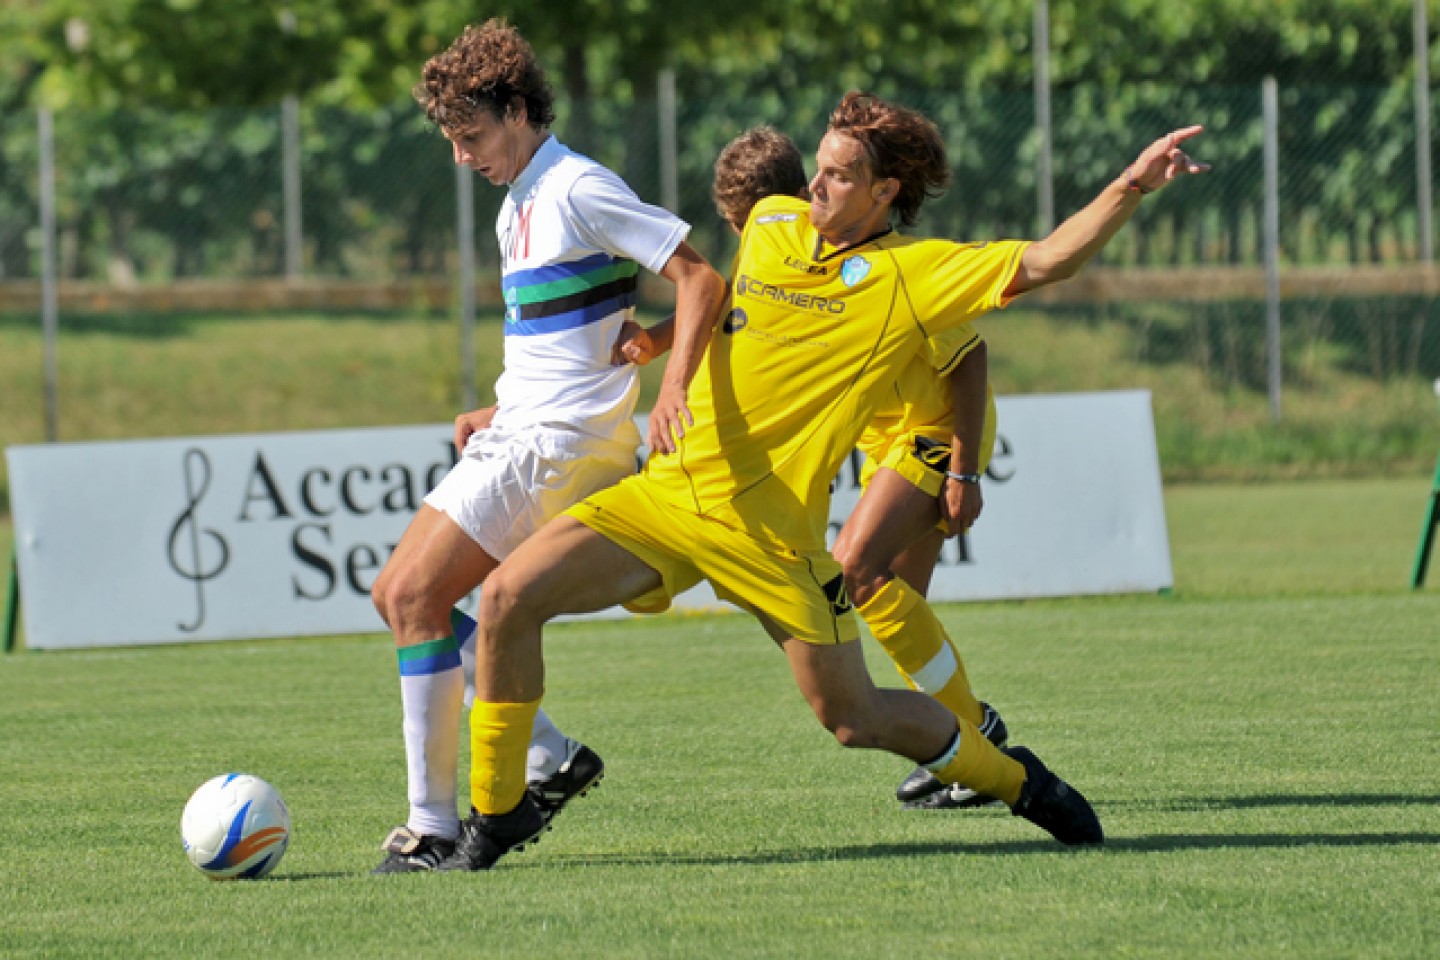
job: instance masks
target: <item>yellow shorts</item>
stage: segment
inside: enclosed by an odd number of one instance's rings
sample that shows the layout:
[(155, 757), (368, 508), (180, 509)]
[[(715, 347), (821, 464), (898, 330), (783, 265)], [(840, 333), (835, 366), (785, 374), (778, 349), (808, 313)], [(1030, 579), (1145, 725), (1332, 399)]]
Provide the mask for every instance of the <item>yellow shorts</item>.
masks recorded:
[[(924, 424), (914, 428), (882, 433), (878, 430), (866, 434), (873, 442), (860, 446), (866, 457), (860, 476), (861, 487), (867, 485), (877, 470), (883, 467), (897, 472), (918, 489), (932, 497), (940, 495), (949, 466), (952, 427), (948, 422), (943, 424)], [(987, 404), (980, 444), (978, 472), (984, 474), (993, 453), (998, 421), (993, 392), (987, 389)]]
[(644, 475), (636, 475), (585, 499), (565, 512), (654, 568), (662, 578), (662, 586), (626, 604), (632, 611), (652, 613), (667, 609), (673, 597), (703, 580), (709, 580), (718, 597), (773, 622), (788, 635), (813, 644), (843, 643), (858, 638), (858, 624), (844, 587), (840, 565), (825, 551), (782, 551), (722, 522), (666, 503), (653, 495)]
[(884, 450), (867, 451), (860, 477), (862, 487), (866, 486), (881, 467), (898, 473), (911, 484), (929, 496), (938, 497), (945, 481), (951, 454), (948, 431), (941, 437), (938, 432), (912, 431)]

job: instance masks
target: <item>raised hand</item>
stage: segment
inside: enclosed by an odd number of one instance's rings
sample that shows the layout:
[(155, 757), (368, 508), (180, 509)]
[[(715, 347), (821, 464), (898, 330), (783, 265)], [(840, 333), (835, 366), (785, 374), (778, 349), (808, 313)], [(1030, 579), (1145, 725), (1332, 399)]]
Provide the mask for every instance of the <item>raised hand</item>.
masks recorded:
[(1127, 172), (1129, 185), (1142, 193), (1151, 193), (1163, 188), (1180, 175), (1204, 173), (1210, 169), (1210, 165), (1196, 162), (1180, 147), (1182, 143), (1202, 132), (1204, 128), (1200, 124), (1176, 130), (1154, 142), (1131, 164)]

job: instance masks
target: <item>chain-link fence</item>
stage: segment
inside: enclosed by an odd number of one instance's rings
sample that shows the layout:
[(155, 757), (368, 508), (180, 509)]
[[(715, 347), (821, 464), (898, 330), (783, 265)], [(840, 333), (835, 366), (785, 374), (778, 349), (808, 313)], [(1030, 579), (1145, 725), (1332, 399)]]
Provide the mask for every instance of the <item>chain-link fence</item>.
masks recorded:
[[(1137, 85), (1058, 87), (1052, 94), (1050, 141), (1056, 214), (1061, 218), (1081, 208), (1157, 135), (1192, 121), (1207, 126), (1192, 151), (1215, 169), (1149, 200), (1079, 281), (1025, 306), (1059, 322), (1083, 321), (1115, 331), (1125, 361), (1143, 365), (1162, 383), (1175, 370), (1194, 372), (1214, 388), (1263, 397), (1275, 379), (1267, 348), (1265, 123), (1260, 85), (1188, 87)], [(1440, 318), (1431, 295), (1438, 285), (1423, 258), (1414, 94), (1401, 82), (1382, 87), (1280, 87), (1273, 137), (1278, 166), (1281, 373), (1287, 390), (1339, 390), (1336, 372), (1380, 385), (1399, 379), (1426, 393), (1440, 372)], [(275, 301), (246, 298), (259, 281), (284, 284), (287, 272), (284, 126), (279, 109), (198, 113), (65, 110), (54, 115), (58, 268), (63, 287), (140, 292), (211, 282), (235, 295), (227, 310), (274, 308)], [(457, 268), (457, 180), (447, 144), (410, 102), (365, 112), (301, 108), (298, 129), (300, 271), (315, 307), (348, 284), (401, 284), (419, 279), (453, 292)], [(679, 149), (664, 163), (658, 101), (561, 103), (556, 130), (564, 141), (615, 169), (648, 201), (666, 196), (661, 170), (675, 169), (678, 212), (695, 226), (691, 241), (716, 264), (727, 265), (735, 241), (713, 210), (709, 188), (714, 156), (742, 128), (764, 121), (788, 131), (807, 152), (817, 143), (833, 99), (811, 92), (809, 99), (683, 100), (674, 109)], [(1042, 139), (1032, 92), (930, 92), (895, 98), (932, 116), (948, 139), (952, 186), (926, 207), (916, 232), (967, 239), (1038, 235)], [(0, 312), (30, 311), (42, 267), (37, 168), (41, 154), (35, 115), (0, 116)], [(494, 288), (497, 255), (489, 231), (503, 194), (481, 182), (473, 192), (481, 289)]]
[[(119, 283), (161, 283), (184, 277), (266, 277), (285, 272), (281, 110), (187, 113), (63, 110), (54, 118), (61, 277)], [(1260, 87), (1139, 87), (1061, 89), (1053, 93), (1053, 188), (1060, 217), (1083, 206), (1153, 136), (1192, 119), (1208, 126), (1194, 150), (1215, 166), (1213, 174), (1146, 206), (1099, 260), (1106, 266), (1258, 265), (1262, 262), (1263, 132)], [(444, 274), (454, 269), (455, 187), (447, 146), (411, 103), (371, 111), (301, 110), (300, 149), (304, 272), (308, 275), (375, 278)], [(1281, 88), (1279, 141), (1282, 262), (1289, 266), (1415, 263), (1419, 256), (1414, 103), (1407, 88)], [(952, 188), (929, 204), (919, 230), (949, 237), (1033, 236), (1038, 229), (1036, 169), (1039, 140), (1030, 93), (930, 93), (902, 99), (935, 119), (948, 140), (953, 170)], [(830, 104), (776, 101), (689, 101), (677, 108), (679, 212), (696, 225), (696, 244), (718, 256), (728, 242), (709, 203), (709, 183), (714, 155), (732, 135), (750, 124), (767, 121), (788, 131), (808, 150), (818, 139)], [(659, 203), (661, 164), (656, 103), (595, 102), (563, 106), (558, 131), (566, 142), (616, 169), (646, 198)], [(12, 113), (0, 119), (5, 164), (0, 170), (0, 280), (39, 276), (36, 117)], [(500, 201), (499, 190), (477, 190), (477, 224), (488, 225)], [(480, 243), (480, 257), (494, 259), (488, 244)]]

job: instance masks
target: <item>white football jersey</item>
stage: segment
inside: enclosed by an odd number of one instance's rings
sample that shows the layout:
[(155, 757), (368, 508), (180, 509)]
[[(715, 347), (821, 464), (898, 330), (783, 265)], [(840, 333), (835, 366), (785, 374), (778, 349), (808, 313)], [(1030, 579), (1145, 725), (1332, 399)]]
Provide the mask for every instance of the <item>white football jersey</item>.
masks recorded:
[(496, 229), (503, 261), (502, 283), (506, 305), (503, 372), (496, 384), (497, 405), (495, 424), (513, 430), (541, 424), (565, 424), (589, 435), (639, 443), (633, 420), (639, 379), (635, 365), (611, 366), (611, 351), (624, 321), (633, 317), (639, 265), (658, 273), (690, 231), (689, 225), (668, 211), (642, 202), (616, 173), (568, 149), (552, 136), (546, 140), (511, 187), (498, 215)]

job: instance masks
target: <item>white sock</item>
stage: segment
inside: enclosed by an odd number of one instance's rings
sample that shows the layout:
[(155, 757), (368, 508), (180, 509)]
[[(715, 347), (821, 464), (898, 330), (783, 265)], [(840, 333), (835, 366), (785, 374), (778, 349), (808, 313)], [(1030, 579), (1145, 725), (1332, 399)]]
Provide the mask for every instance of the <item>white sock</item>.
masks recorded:
[(451, 637), (400, 649), (400, 673), (410, 810), (407, 826), (417, 834), (456, 838), (460, 832), (457, 804), (458, 754), (461, 715), (464, 697), (464, 680), (455, 638)]
[(459, 644), (463, 675), (463, 702), (466, 709), (472, 708), (475, 696), (476, 642), (477, 625), (475, 620), (457, 609), (451, 611), (452, 626)]
[(542, 709), (537, 712), (532, 731), (532, 735), (527, 756), (527, 783), (545, 779), (557, 772), (568, 756), (570, 741), (554, 724)]

